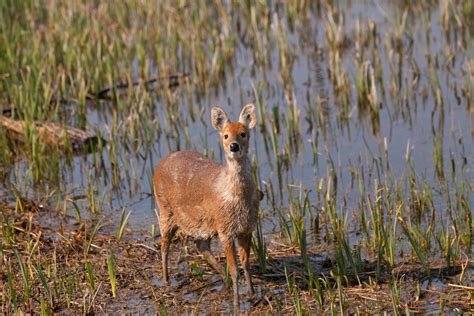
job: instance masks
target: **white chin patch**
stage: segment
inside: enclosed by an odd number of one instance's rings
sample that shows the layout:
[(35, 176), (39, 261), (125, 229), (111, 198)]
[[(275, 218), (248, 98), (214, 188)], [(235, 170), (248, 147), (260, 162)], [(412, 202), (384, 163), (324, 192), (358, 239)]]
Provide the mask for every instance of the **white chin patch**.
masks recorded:
[(230, 152), (230, 157), (234, 159), (239, 158), (241, 158), (242, 154), (242, 151), (240, 150), (237, 152)]

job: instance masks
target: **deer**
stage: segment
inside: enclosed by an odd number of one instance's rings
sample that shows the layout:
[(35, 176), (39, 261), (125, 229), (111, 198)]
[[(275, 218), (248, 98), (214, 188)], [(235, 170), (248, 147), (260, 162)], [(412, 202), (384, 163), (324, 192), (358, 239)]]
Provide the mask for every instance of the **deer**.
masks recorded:
[(224, 150), (226, 163), (222, 164), (213, 161), (194, 151), (178, 151), (170, 154), (159, 162), (154, 172), (153, 185), (156, 202), (159, 209), (159, 224), (161, 235), (161, 247), (163, 278), (163, 283), (169, 286), (168, 261), (170, 244), (177, 230), (195, 239), (197, 249), (210, 266), (222, 276), (224, 271), (211, 251), (211, 239), (217, 235), (223, 246), (232, 283), (234, 307), (239, 308), (239, 297), (238, 284), (239, 274), (236, 257), (238, 252), (244, 272), (248, 294), (253, 295), (254, 291), (250, 271), (250, 251), (252, 234), (256, 226), (259, 200), (263, 197), (257, 188), (251, 173), (251, 164), (248, 157), (250, 130), (256, 125), (256, 113), (254, 104), (247, 104), (242, 109), (238, 121), (231, 122), (223, 108), (213, 107), (211, 111), (211, 126), (219, 132), (221, 142)]

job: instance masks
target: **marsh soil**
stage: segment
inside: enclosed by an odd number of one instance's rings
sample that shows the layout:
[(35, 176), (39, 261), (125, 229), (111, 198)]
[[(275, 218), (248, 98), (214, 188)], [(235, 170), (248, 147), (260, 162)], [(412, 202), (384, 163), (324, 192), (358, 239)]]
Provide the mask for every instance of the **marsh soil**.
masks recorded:
[[(33, 247), (38, 249), (33, 256), (40, 254), (41, 258), (22, 258), (26, 260), (51, 261), (51, 266), (44, 273), (50, 289), (69, 291), (66, 300), (53, 302), (53, 312), (63, 314), (82, 312), (88, 314), (101, 313), (158, 313), (165, 312), (178, 313), (199, 311), (209, 313), (232, 312), (231, 292), (226, 281), (216, 274), (198, 254), (192, 241), (178, 236), (172, 245), (170, 266), (171, 286), (164, 286), (161, 280), (161, 257), (159, 249), (159, 237), (151, 238), (149, 232), (126, 231), (122, 240), (118, 241), (112, 227), (103, 220), (99, 230), (93, 235), (97, 222), (89, 221), (77, 221), (74, 217), (64, 216), (61, 212), (48, 210), (32, 201), (23, 201), (21, 212), (3, 202), (1, 216), (16, 230), (14, 247), (8, 240), (8, 231), (2, 230), (2, 262), (7, 263), (13, 261)], [(328, 288), (323, 299), (323, 306), (306, 290), (308, 279), (300, 253), (297, 248), (280, 243), (277, 236), (267, 236), (268, 255), (266, 262), (266, 269), (263, 273), (253, 256), (252, 271), (256, 294), (252, 296), (246, 295), (245, 285), (241, 277), (241, 310), (247, 312), (294, 313), (296, 296), (304, 304), (305, 309), (317, 312), (328, 312), (333, 308), (338, 311), (339, 304), (349, 305), (360, 312), (380, 312), (393, 310), (390, 292), (396, 283), (400, 299), (397, 309), (415, 312), (440, 311), (440, 306), (446, 310), (470, 311), (470, 290), (448, 285), (462, 274), (474, 280), (474, 265), (472, 260), (456, 261), (448, 268), (443, 260), (430, 262), (431, 280), (421, 265), (403, 262), (392, 268), (382, 263), (376, 284), (377, 262), (364, 262), (363, 269), (358, 271), (359, 281), (352, 273), (343, 283), (344, 301), (340, 303), (337, 283), (332, 274), (333, 264), (330, 253), (325, 249), (312, 249), (308, 252), (312, 270), (317, 271), (321, 282)], [(24, 313), (37, 313), (41, 303), (38, 299), (44, 292), (44, 287), (39, 278), (32, 277), (30, 281), (31, 300), (16, 302)], [(5, 290), (8, 286), (8, 274), (21, 274), (21, 266), (2, 264), (0, 275), (3, 301), (7, 299)], [(117, 281), (116, 298), (112, 295), (108, 262), (112, 252), (115, 260), (114, 269)], [(216, 241), (213, 246), (220, 262), (226, 263)], [(93, 286), (86, 265), (92, 266)], [(327, 306), (324, 302), (335, 301), (335, 306)], [(14, 270), (5, 270), (8, 265)]]

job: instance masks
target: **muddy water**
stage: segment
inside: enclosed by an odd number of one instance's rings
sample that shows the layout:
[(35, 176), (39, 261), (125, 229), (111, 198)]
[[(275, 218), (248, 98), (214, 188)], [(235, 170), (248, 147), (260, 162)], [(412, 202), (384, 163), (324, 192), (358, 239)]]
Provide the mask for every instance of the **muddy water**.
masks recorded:
[[(333, 165), (338, 178), (337, 198), (342, 208), (351, 211), (356, 209), (359, 193), (350, 172), (355, 169), (365, 172), (367, 190), (373, 190), (373, 181), (377, 173), (374, 160), (381, 157), (384, 175), (388, 174), (403, 182), (407, 171), (406, 157), (410, 157), (417, 175), (425, 179), (435, 193), (435, 202), (441, 210), (446, 203), (446, 189), (436, 174), (433, 159), (434, 138), (441, 142), (446, 179), (450, 177), (452, 159), (456, 167), (456, 176), (465, 178), (472, 185), (474, 178), (473, 114), (468, 110), (468, 98), (462, 96), (462, 85), (469, 85), (468, 78), (472, 78), (473, 42), (468, 35), (450, 34), (448, 39), (441, 23), (441, 7), (435, 6), (425, 13), (427, 19), (419, 18), (419, 12), (408, 12), (400, 40), (401, 52), (394, 51), (398, 24), (404, 13), (397, 1), (357, 1), (354, 5), (342, 0), (338, 6), (345, 20), (339, 32), (347, 37), (345, 47), (340, 49), (341, 67), (349, 79), (350, 98), (348, 115), (341, 120), (341, 108), (329, 75), (334, 54), (326, 42), (328, 17), (312, 11), (308, 23), (296, 23), (292, 30), (283, 10), (275, 10), (272, 23), (278, 23), (287, 35), (292, 62), (290, 83), (286, 93), (279, 57), (279, 49), (273, 34), (269, 43), (271, 66), (256, 67), (254, 49), (245, 43), (245, 38), (239, 38), (232, 70), (229, 66), (221, 84), (204, 94), (196, 92), (189, 99), (185, 87), (175, 90), (175, 105), (190, 137), (187, 143), (183, 129), (176, 138), (165, 134), (173, 129), (167, 114), (168, 108), (163, 99), (156, 96), (152, 104), (155, 117), (147, 123), (161, 126), (163, 133), (155, 136), (153, 145), (134, 153), (120, 143), (116, 144), (120, 182), (118, 186), (112, 185), (109, 149), (97, 154), (103, 160), (104, 172), (90, 179), (87, 175), (94, 162), (94, 155), (74, 158), (72, 168), (65, 168), (62, 191), (73, 197), (85, 194), (93, 182), (93, 189), (102, 213), (110, 224), (118, 223), (122, 208), (131, 211), (130, 226), (147, 232), (156, 221), (150, 178), (154, 167), (163, 156), (174, 150), (188, 148), (207, 153), (214, 153), (215, 159), (223, 161), (217, 133), (211, 129), (209, 122), (210, 107), (217, 105), (223, 107), (232, 118), (236, 119), (243, 104), (256, 101), (254, 87), (262, 86), (261, 94), (265, 117), (259, 117), (259, 122), (264, 122), (268, 132), (264, 133), (258, 128), (252, 133), (253, 143), (250, 154), (258, 168), (259, 184), (264, 189), (272, 186), (276, 194), (275, 205), (284, 209), (288, 202), (288, 190), (310, 190), (309, 197), (313, 207), (318, 207), (317, 185), (321, 178), (326, 180)], [(363, 61), (378, 57), (380, 61), (379, 73), (385, 86), (377, 83), (377, 92), (380, 111), (378, 123), (372, 123), (369, 113), (363, 113), (358, 105), (355, 79), (359, 70), (356, 60), (361, 53), (356, 34), (366, 34), (371, 24), (376, 25), (377, 45), (372, 54), (367, 47), (362, 57)], [(95, 106), (91, 104), (88, 113), (88, 126), (101, 130), (106, 139), (112, 129), (114, 105)], [(281, 132), (277, 134), (278, 154), (288, 157), (288, 167), (283, 167), (282, 196), (278, 195), (279, 185), (277, 171), (269, 131), (274, 124), (272, 114), (277, 108), (280, 114)], [(278, 221), (268, 197), (260, 205), (266, 214), (265, 225), (267, 231), (278, 229)], [(294, 138), (298, 140), (295, 146), (290, 145), (286, 121), (290, 116), (288, 109), (293, 106), (297, 109), (298, 123)], [(15, 165), (10, 180), (22, 185), (28, 161), (22, 161)], [(436, 75), (438, 79), (443, 106), (436, 104), (436, 94), (433, 88)], [(191, 120), (190, 110), (198, 116), (204, 108), (203, 119)], [(90, 202), (78, 199), (77, 204), (86, 210)], [(391, 81), (400, 86), (390, 91)], [(317, 144), (317, 156), (313, 151), (313, 144)], [(463, 38), (467, 38), (466, 49), (463, 45)], [(320, 122), (310, 118), (318, 115)], [(264, 137), (270, 147), (267, 152)], [(121, 133), (127, 135), (127, 130), (122, 128)], [(84, 217), (91, 216), (84, 210)]]

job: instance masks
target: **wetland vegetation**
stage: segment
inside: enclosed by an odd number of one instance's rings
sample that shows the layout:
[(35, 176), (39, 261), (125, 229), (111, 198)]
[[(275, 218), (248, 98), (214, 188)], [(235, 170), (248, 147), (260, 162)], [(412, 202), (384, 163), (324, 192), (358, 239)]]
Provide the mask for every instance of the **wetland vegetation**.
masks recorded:
[[(473, 222), (474, 178), (474, 2), (468, 0), (410, 1), (378, 0), (213, 1), (110, 1), (0, 0), (0, 114), (25, 125), (21, 140), (0, 126), (0, 313), (183, 313), (232, 311), (231, 291), (198, 254), (192, 243), (178, 236), (170, 263), (171, 287), (162, 285), (156, 205), (152, 193), (152, 171), (160, 159), (174, 150), (192, 149), (220, 162), (224, 160), (217, 133), (210, 127), (210, 109), (217, 104), (235, 118), (244, 104), (251, 102), (257, 106), (258, 120), (250, 151), (254, 179), (265, 196), (260, 204), (258, 228), (253, 237), (252, 272), (257, 295), (242, 296), (241, 311), (298, 314), (392, 313), (397, 314), (428, 312), (453, 314), (473, 311), (474, 302)], [(79, 128), (98, 137), (87, 151), (77, 152), (68, 138), (66, 127)], [(36, 122), (53, 123), (64, 128), (59, 145), (44, 142)]]

